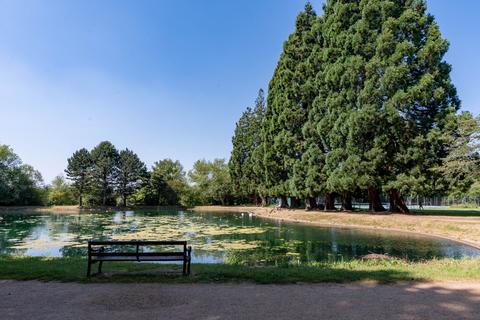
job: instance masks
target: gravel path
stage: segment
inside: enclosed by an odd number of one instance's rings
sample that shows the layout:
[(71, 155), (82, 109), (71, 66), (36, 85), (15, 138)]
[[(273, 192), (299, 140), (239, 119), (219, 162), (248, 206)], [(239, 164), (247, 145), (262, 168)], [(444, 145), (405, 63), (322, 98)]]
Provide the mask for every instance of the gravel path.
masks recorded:
[(24, 281), (0, 281), (0, 318), (4, 320), (11, 319), (94, 319), (98, 320), (107, 319), (273, 319), (411, 319), (480, 319), (480, 282), (407, 283), (390, 285), (360, 284), (311, 284), (287, 285), (221, 284), (89, 284)]

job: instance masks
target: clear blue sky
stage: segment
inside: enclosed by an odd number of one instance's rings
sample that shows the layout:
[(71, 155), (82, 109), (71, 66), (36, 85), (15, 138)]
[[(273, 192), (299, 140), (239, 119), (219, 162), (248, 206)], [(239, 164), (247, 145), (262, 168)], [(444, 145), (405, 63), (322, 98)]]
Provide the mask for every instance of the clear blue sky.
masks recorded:
[[(103, 140), (110, 140), (119, 148), (132, 148), (150, 166), (154, 161), (168, 157), (180, 160), (188, 170), (196, 159), (228, 158), (231, 148), (231, 137), (235, 123), (243, 110), (253, 103), (259, 88), (266, 88), (282, 48), (282, 43), (293, 29), (295, 17), (306, 2), (297, 0), (173, 0), (129, 1), (46, 0), (42, 1), (0, 0), (0, 143), (11, 145), (24, 161), (41, 171), (47, 183), (65, 169), (67, 157), (81, 147), (91, 148)], [(480, 28), (478, 20), (480, 0), (428, 0), (429, 11), (436, 16), (444, 36), (451, 42), (451, 48), (446, 58), (453, 66), (452, 78), (457, 87), (465, 109), (478, 114), (480, 110), (480, 58)], [(320, 11), (322, 1), (313, 0), (314, 7)]]

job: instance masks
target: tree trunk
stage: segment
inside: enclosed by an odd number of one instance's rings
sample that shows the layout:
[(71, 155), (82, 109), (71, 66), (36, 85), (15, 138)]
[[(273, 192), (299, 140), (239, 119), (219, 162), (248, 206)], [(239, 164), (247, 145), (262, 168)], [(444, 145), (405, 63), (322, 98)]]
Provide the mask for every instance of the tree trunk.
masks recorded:
[(83, 206), (83, 196), (80, 192), (79, 199), (79, 207), (82, 208)]
[(105, 206), (106, 206), (106, 198), (108, 185), (106, 173), (104, 171), (103, 178), (102, 194), (103, 196), (102, 205)]
[(317, 206), (316, 199), (313, 197), (307, 197), (305, 200), (305, 210), (308, 211), (312, 210), (316, 208), (317, 208)]
[(126, 207), (127, 205), (127, 198), (126, 194), (124, 194), (122, 195), (123, 201), (123, 207)]
[(343, 192), (342, 195), (342, 210), (345, 211), (351, 211), (353, 210), (352, 203), (352, 197), (350, 192)]
[(287, 198), (286, 196), (280, 196), (279, 199), (279, 203), (277, 207), (282, 208), (287, 208), (288, 205)]
[(256, 192), (253, 194), (253, 202), (255, 206), (258, 206), (258, 196)]
[(292, 197), (291, 200), (291, 208), (299, 208), (301, 204), (301, 199), (296, 197)]
[(409, 213), (409, 209), (408, 208), (405, 204), (403, 199), (397, 189), (393, 189), (389, 190), (390, 210), (388, 211), (393, 212)]
[(386, 211), (381, 202), (380, 195), (377, 189), (371, 187), (369, 188), (368, 189), (369, 209), (369, 210), (375, 212), (381, 212)]
[(265, 197), (261, 195), (260, 194), (261, 200), (261, 206), (263, 207), (267, 206), (267, 197)]
[(326, 193), (325, 198), (325, 210), (328, 211), (332, 210), (336, 210), (335, 205), (335, 194), (333, 193)]

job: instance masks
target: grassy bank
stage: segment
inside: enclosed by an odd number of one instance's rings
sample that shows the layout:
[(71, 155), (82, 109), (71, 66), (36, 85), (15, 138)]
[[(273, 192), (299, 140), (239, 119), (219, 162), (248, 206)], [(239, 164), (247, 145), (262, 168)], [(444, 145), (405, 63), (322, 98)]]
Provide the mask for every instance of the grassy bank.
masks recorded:
[(469, 209), (448, 209), (422, 210), (417, 214), (389, 214), (387, 213), (375, 214), (364, 212), (343, 212), (307, 211), (300, 209), (284, 209), (278, 210), (274, 208), (248, 207), (235, 207), (203, 206), (192, 209), (197, 212), (252, 212), (258, 216), (271, 219), (275, 219), (293, 222), (312, 224), (322, 226), (338, 226), (362, 228), (377, 229), (385, 229), (408, 232), (412, 232), (429, 235), (434, 235), (460, 241), (480, 248), (480, 211)]
[(369, 281), (388, 283), (403, 281), (480, 280), (480, 259), (468, 259), (458, 260), (446, 259), (415, 263), (398, 260), (390, 261), (358, 261), (327, 263), (320, 263), (305, 265), (277, 267), (251, 267), (236, 265), (218, 265), (196, 264), (192, 265), (192, 275), (188, 277), (182, 277), (179, 272), (178, 266), (169, 266), (154, 264), (116, 263), (108, 263), (104, 265), (105, 275), (93, 277), (89, 279), (85, 277), (86, 267), (86, 260), (82, 258), (55, 258), (11, 256), (3, 255), (0, 259), (0, 279), (32, 280), (74, 282), (160, 282), (170, 283), (227, 282), (286, 283), (306, 282), (310, 283), (323, 282), (346, 282)]

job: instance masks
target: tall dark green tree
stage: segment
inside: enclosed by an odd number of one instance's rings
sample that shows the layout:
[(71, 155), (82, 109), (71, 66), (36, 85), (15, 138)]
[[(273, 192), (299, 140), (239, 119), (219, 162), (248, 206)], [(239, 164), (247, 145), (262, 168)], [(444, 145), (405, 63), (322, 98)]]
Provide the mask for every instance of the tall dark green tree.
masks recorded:
[(250, 173), (251, 189), (255, 194), (255, 204), (257, 201), (257, 194), (261, 199), (261, 204), (265, 206), (268, 194), (266, 190), (264, 177), (265, 173), (263, 162), (264, 155), (263, 138), (262, 130), (264, 125), (266, 109), (266, 103), (263, 89), (260, 89), (256, 99), (250, 126), (251, 145), (252, 151), (248, 161), (248, 165)]
[(368, 146), (383, 141), (380, 134), (382, 130), (383, 124), (373, 109), (362, 105), (358, 98), (365, 82), (365, 67), (375, 49), (375, 42), (378, 31), (374, 29), (381, 26), (386, 15), (378, 11), (377, 15), (362, 9), (365, 4), (374, 4), (370, 1), (331, 0), (326, 3), (324, 16), (323, 33), (325, 37), (325, 53), (324, 70), (317, 79), (319, 80), (319, 97), (314, 116), (319, 119), (317, 127), (320, 137), (324, 139), (326, 154), (324, 171), (327, 178), (326, 185), (328, 191), (341, 194), (342, 198), (342, 209), (351, 209), (351, 193), (360, 188), (367, 192), (371, 211), (385, 211), (380, 199), (382, 183), (378, 168), (378, 155), (383, 151), (382, 147), (369, 149)]
[(319, 124), (325, 115), (324, 97), (320, 95), (321, 88), (324, 82), (324, 70), (326, 65), (325, 48), (325, 37), (323, 33), (323, 17), (318, 17), (312, 26), (311, 33), (312, 40), (314, 41), (311, 54), (307, 60), (309, 71), (305, 73), (309, 78), (304, 87), (304, 99), (308, 107), (306, 111), (306, 119), (302, 129), (302, 151), (301, 156), (294, 164), (290, 181), (290, 187), (293, 195), (305, 199), (305, 205), (307, 210), (317, 207), (317, 199), (322, 195), (326, 194), (326, 209), (332, 209), (334, 204), (332, 198), (332, 194), (328, 192), (326, 187), (325, 164), (325, 160), (327, 149), (325, 138), (319, 128)]
[(424, 1), (417, 0), (392, 2), (370, 0), (359, 3), (362, 17), (356, 25), (359, 53), (365, 62), (359, 76), (363, 83), (357, 99), (359, 108), (352, 116), (351, 135), (355, 141), (360, 139), (361, 144), (356, 143), (364, 167), (374, 168), (376, 177), (369, 176), (380, 183), (390, 199), (390, 211), (409, 212), (401, 196), (414, 192), (426, 192), (431, 188), (435, 179), (432, 168), (437, 166), (446, 152), (445, 145), (442, 139), (443, 133), (450, 126), (451, 116), (459, 107), (460, 103), (450, 79), (450, 66), (442, 59), (448, 49), (448, 43), (441, 35), (433, 16), (426, 13), (426, 5)]
[(304, 11), (297, 16), (295, 30), (284, 44), (283, 52), (281, 56), (269, 85), (268, 99), (263, 132), (265, 179), (266, 186), (270, 194), (280, 199), (280, 206), (286, 206), (286, 197), (292, 194), (291, 181), (294, 164), (300, 160), (304, 150), (302, 129), (307, 119), (308, 111), (311, 106), (312, 100), (313, 84), (311, 75), (315, 68), (309, 63), (315, 40), (312, 29), (317, 17), (310, 3), (307, 3)]
[(243, 198), (247, 198), (257, 204), (259, 195), (262, 199), (265, 195), (263, 188), (263, 174), (262, 167), (258, 165), (264, 155), (261, 153), (262, 128), (265, 111), (265, 104), (264, 91), (260, 89), (256, 100), (254, 109), (248, 108), (242, 115), (236, 126), (235, 132), (232, 141), (233, 147), (229, 163), (230, 174), (232, 181), (232, 186), (236, 195)]
[(139, 190), (144, 183), (146, 179), (147, 173), (146, 165), (140, 160), (136, 153), (128, 149), (120, 151), (118, 158), (118, 168), (116, 184), (117, 184), (117, 190), (122, 199), (123, 206), (127, 206), (127, 200), (129, 196)]
[(250, 174), (249, 173), (250, 168), (248, 166), (249, 159), (254, 150), (251, 137), (249, 135), (251, 120), (253, 117), (253, 111), (249, 106), (242, 114), (239, 120), (236, 124), (234, 135), (232, 138), (232, 150), (228, 166), (232, 180), (232, 184), (235, 194), (240, 198), (249, 198), (252, 193), (251, 185), (249, 179)]
[(114, 187), (118, 177), (118, 173), (119, 155), (117, 150), (111, 142), (107, 141), (103, 141), (91, 151), (91, 157), (93, 162), (92, 171), (92, 184), (99, 193), (100, 195), (102, 205), (115, 204), (115, 200), (113, 196)]
[(74, 153), (67, 161), (68, 163), (67, 168), (65, 171), (67, 178), (73, 182), (72, 187), (74, 188), (75, 192), (78, 197), (79, 205), (81, 208), (83, 205), (83, 200), (84, 196), (88, 189), (90, 185), (91, 179), (91, 174), (93, 162), (89, 150), (82, 148)]

